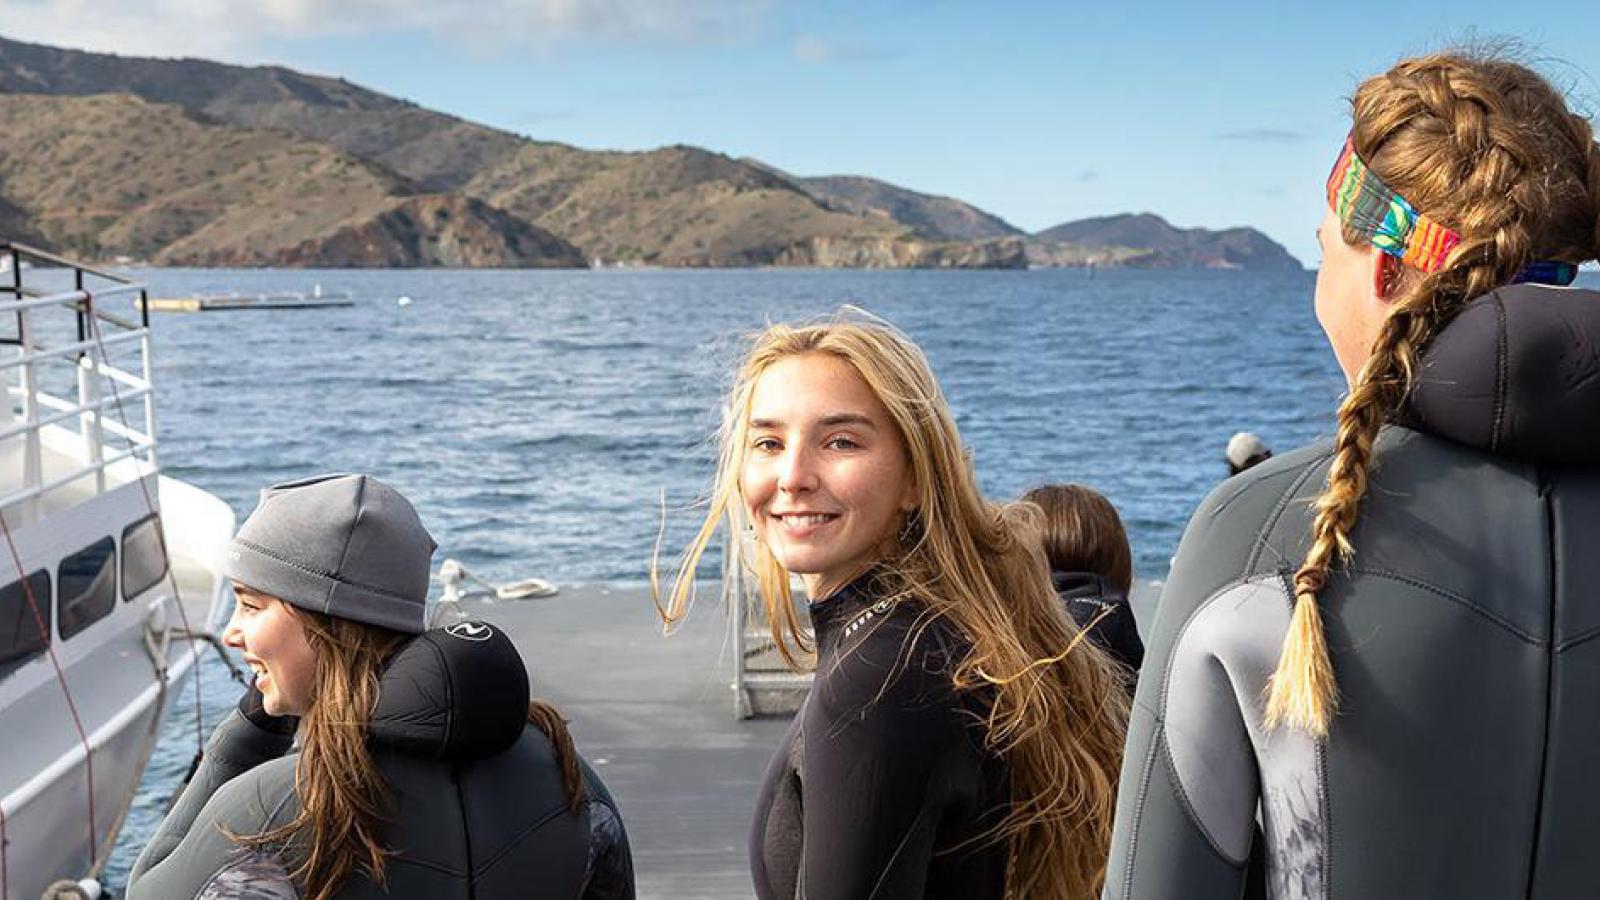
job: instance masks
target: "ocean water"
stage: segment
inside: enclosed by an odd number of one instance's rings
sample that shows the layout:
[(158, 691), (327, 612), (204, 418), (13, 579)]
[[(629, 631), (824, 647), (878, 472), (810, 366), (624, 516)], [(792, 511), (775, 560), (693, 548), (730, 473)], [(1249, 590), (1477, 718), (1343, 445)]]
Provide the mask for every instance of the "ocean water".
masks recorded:
[[(709, 482), (722, 394), (746, 337), (767, 322), (824, 316), (849, 303), (891, 320), (922, 344), (942, 382), (986, 493), (1007, 498), (1046, 481), (1076, 481), (1096, 487), (1117, 504), (1131, 535), (1139, 578), (1162, 579), (1190, 510), (1225, 475), (1224, 446), (1234, 431), (1252, 430), (1282, 451), (1330, 433), (1342, 380), (1312, 313), (1313, 275), (1227, 272), (603, 271), (594, 272), (151, 270), (138, 273), (159, 297), (209, 291), (350, 290), (358, 300), (353, 308), (153, 316), (159, 429), (164, 470), (218, 494), (243, 518), (267, 484), (328, 470), (378, 474), (413, 498), (445, 556), (496, 582), (537, 576), (561, 582), (643, 582), (665, 502), (667, 551), (674, 551), (699, 522), (694, 507)], [(177, 703), (106, 875), (117, 886), (156, 824), (197, 747), (193, 704)], [(239, 694), (210, 657), (201, 672), (208, 726)]]

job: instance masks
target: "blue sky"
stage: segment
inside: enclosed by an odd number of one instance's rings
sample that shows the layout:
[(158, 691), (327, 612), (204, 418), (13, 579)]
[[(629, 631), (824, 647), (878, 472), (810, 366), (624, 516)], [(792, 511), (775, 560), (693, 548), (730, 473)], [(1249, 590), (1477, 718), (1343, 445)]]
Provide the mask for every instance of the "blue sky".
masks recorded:
[(139, 55), (194, 55), (246, 63), (278, 63), (349, 80), (469, 119), (535, 137), (592, 148), (641, 149), (680, 142), (759, 159), (799, 174), (862, 174), (966, 200), (1031, 231), (1090, 215), (1152, 210), (1183, 226), (1258, 226), (1309, 265), (1317, 263), (1313, 231), (1320, 213), (1320, 186), (1347, 127), (1345, 99), (1360, 77), (1380, 71), (1398, 58), (1474, 36), (1520, 38), (1532, 59), (1590, 111), (1600, 96), (1593, 4), (1456, 2), (1439, 8), (1364, 3), (1260, 5), (893, 2), (782, 3), (775, 0), (484, 0), (473, 4), (413, 0), (0, 0), (0, 32), (18, 38)]

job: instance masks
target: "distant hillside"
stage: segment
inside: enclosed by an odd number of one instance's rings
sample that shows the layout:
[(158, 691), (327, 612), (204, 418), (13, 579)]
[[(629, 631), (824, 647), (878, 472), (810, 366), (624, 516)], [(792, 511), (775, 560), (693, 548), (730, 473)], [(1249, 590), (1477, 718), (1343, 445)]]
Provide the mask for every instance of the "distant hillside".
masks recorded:
[(37, 233), (32, 217), (24, 210), (5, 198), (3, 181), (0, 181), (0, 237), (28, 244), (36, 244), (45, 243), (43, 237)]
[(641, 153), (597, 152), (528, 139), (427, 110), (344, 82), (272, 67), (248, 68), (195, 60), (136, 59), (36, 46), (0, 39), (0, 90), (67, 95), (128, 91), (154, 102), (176, 104), (204, 118), (230, 124), (280, 129), (333, 147), (410, 179), (419, 191), (457, 191), (499, 207), (578, 246), (590, 257), (665, 265), (745, 265), (769, 263), (819, 237), (854, 236), (879, 240), (912, 235), (910, 226), (829, 209), (795, 185), (754, 166), (697, 148), (677, 147)]
[(957, 199), (917, 192), (876, 179), (860, 176), (799, 177), (767, 165), (759, 161), (747, 158), (741, 160), (787, 179), (829, 207), (864, 216), (876, 216), (909, 225), (919, 237), (937, 241), (980, 241), (1023, 236), (1023, 232), (998, 217)]
[(1077, 255), (1087, 251), (1105, 251), (1117, 257), (1111, 264), (1149, 267), (1233, 268), (1259, 270), (1302, 270), (1303, 266), (1280, 245), (1253, 228), (1233, 228), (1215, 231), (1202, 228), (1178, 229), (1157, 215), (1145, 213), (1092, 218), (1067, 223), (1036, 233), (1032, 241), (1040, 246), (1036, 253), (1046, 256), (1065, 247)]
[[(339, 255), (318, 246), (341, 234), (415, 215), (420, 201), (415, 186), (391, 172), (328, 147), (281, 132), (230, 127), (197, 121), (178, 108), (115, 94), (65, 98), (0, 93), (0, 179), (9, 202), (28, 211), (43, 239), (57, 248), (92, 258), (122, 255), (172, 265), (254, 265), (299, 260), (307, 263), (351, 265), (582, 265), (577, 249), (525, 223), (459, 198), (424, 204), (456, 219), (432, 241), (414, 243), (410, 251), (345, 241)], [(454, 254), (438, 240), (447, 233), (473, 233), (482, 241), (465, 254)]]
[(680, 266), (764, 265), (776, 263), (787, 252), (818, 238), (850, 237), (887, 240), (910, 237), (907, 225), (828, 209), (787, 180), (762, 169), (702, 149), (680, 146), (640, 153), (595, 152), (531, 142), (514, 157), (479, 174), (462, 189), (565, 237), (600, 259)]
[(310, 75), (279, 67), (244, 67), (194, 59), (166, 60), (95, 53), (22, 43), (0, 37), (0, 92), (77, 96), (127, 92), (152, 102), (173, 104), (220, 123), (281, 129), (335, 147), (380, 164), (415, 181), (424, 191), (454, 190), (478, 171), (516, 153), (528, 140), (468, 122), (336, 79)]
[(576, 265), (588, 259), (679, 266), (754, 265), (992, 267), (1099, 264), (1263, 267), (1281, 248), (1249, 229), (1217, 231), (1167, 229), (1070, 236), (1078, 222), (1027, 240), (1007, 222), (958, 200), (922, 194), (872, 179), (853, 177), (796, 178), (756, 162), (683, 145), (644, 152), (600, 152), (533, 140), (429, 110), (346, 82), (275, 67), (241, 67), (194, 59), (158, 60), (59, 49), (0, 39), (0, 135), (0, 229), (88, 256), (123, 255), (166, 264), (467, 265)]

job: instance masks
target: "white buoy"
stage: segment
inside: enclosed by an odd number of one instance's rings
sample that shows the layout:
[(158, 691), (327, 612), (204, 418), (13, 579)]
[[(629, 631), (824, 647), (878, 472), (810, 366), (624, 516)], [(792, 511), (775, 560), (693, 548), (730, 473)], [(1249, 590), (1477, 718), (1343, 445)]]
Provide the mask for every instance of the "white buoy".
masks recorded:
[(401, 296), (396, 301), (398, 306), (403, 307), (409, 306), (413, 302), (411, 297), (407, 296)]

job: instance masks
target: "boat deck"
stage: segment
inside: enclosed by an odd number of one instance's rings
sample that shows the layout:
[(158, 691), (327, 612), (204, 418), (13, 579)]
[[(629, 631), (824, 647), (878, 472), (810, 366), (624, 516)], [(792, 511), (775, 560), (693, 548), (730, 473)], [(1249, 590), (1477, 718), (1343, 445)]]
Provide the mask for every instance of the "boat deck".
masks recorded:
[[(568, 716), (576, 744), (605, 780), (617, 800), (630, 836), (640, 898), (750, 898), (753, 894), (748, 865), (747, 831), (759, 785), (770, 757), (788, 726), (788, 715), (736, 720), (732, 687), (732, 647), (726, 646), (726, 621), (715, 584), (703, 584), (698, 606), (673, 638), (664, 637), (647, 589), (592, 586), (563, 587), (559, 594), (545, 599), (493, 602), (467, 598), (461, 602), (462, 613), (496, 623), (512, 637), (528, 663), (534, 695), (553, 702)], [(1159, 584), (1137, 584), (1132, 601), (1141, 631), (1151, 623)]]
[(512, 636), (529, 665), (534, 694), (554, 703), (569, 717), (575, 742), (615, 795), (629, 832), (640, 898), (747, 898), (753, 895), (747, 859), (747, 830), (755, 798), (768, 761), (788, 724), (787, 716), (737, 720), (733, 713), (731, 648), (725, 648), (725, 621), (714, 585), (705, 585), (697, 608), (676, 635), (665, 639), (647, 588), (565, 587), (552, 598), (497, 602), (463, 599), (462, 612), (495, 623)]

